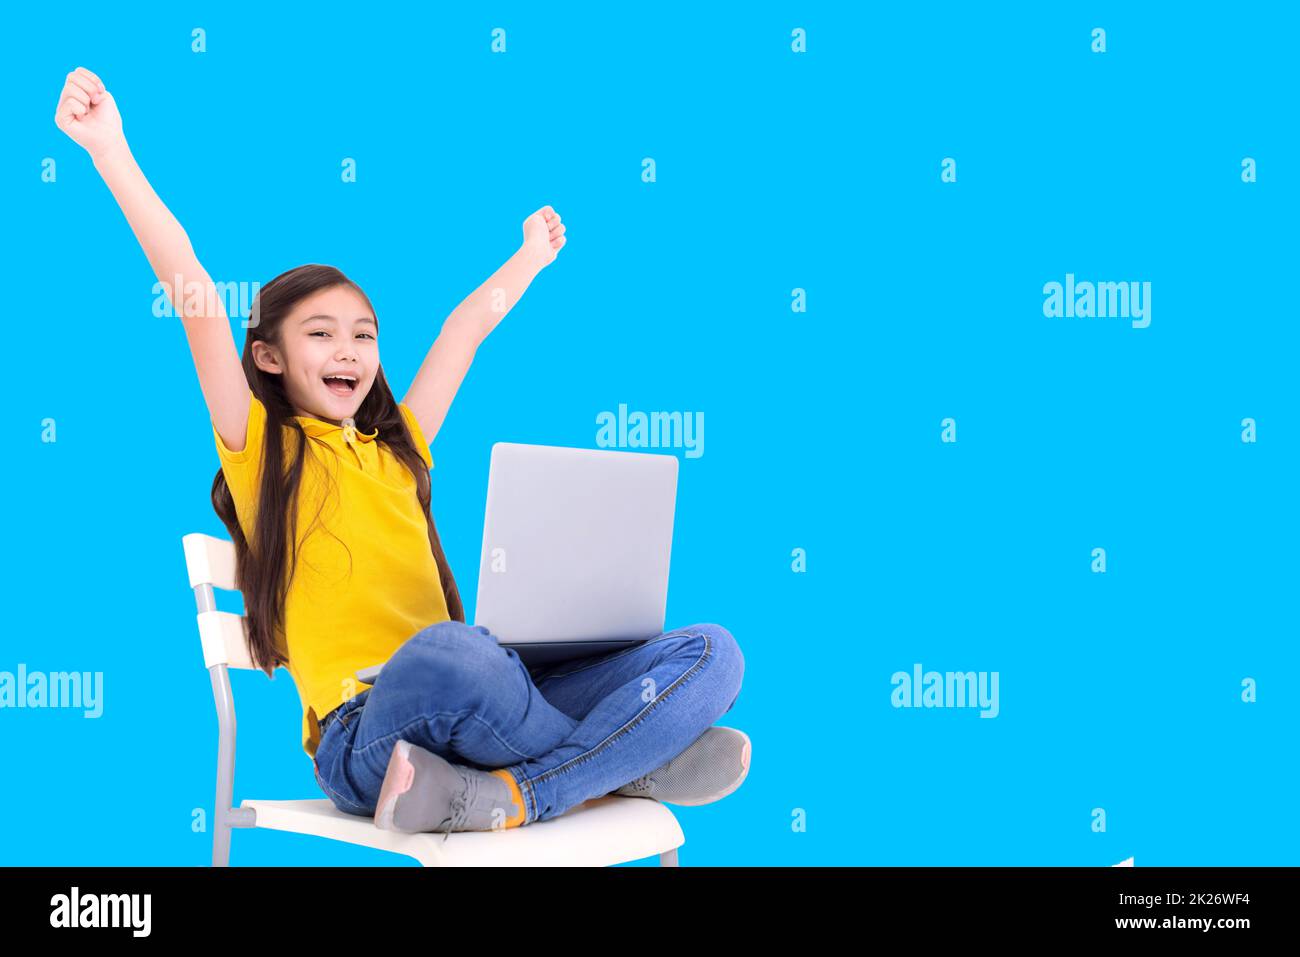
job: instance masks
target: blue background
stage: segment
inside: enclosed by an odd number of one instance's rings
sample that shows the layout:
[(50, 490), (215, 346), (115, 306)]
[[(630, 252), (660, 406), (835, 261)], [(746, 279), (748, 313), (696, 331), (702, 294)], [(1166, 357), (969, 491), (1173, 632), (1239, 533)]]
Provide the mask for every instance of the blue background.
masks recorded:
[[(667, 627), (714, 620), (734, 632), (746, 655), (745, 688), (725, 720), (754, 739), (753, 771), (740, 791), (714, 806), (675, 809), (687, 835), (682, 864), (1005, 864), (1296, 864), (1296, 447), (1294, 270), (1296, 18), (1270, 8), (1081, 3), (987, 9), (779, 4), (734, 9), (495, 5), (476, 11), (164, 4), (15, 9), (0, 49), (9, 130), (0, 163), (9, 318), (7, 615), (0, 670), (104, 672), (105, 715), (89, 721), (77, 709), (0, 710), (7, 785), (0, 794), (0, 864), (207, 864), (212, 835), (192, 830), (194, 808), (212, 809), (217, 724), (182, 559), (183, 533), (226, 534), (208, 501), (218, 459), (182, 329), (152, 315), (154, 275), (89, 158), (52, 123), (65, 73), (86, 65), (114, 92), (134, 154), (216, 280), (261, 282), (304, 262), (335, 263), (367, 291), (382, 321), (384, 369), (400, 397), (447, 314), (517, 248), (524, 216), (551, 203), (566, 222), (568, 244), (481, 349), (434, 446), (434, 513), (472, 620), (490, 445), (498, 440), (592, 447), (601, 410), (703, 411), (704, 457), (682, 458)], [(301, 706), (288, 673), (233, 675), (240, 730), (235, 799), (321, 797), (299, 742)], [(1000, 672), (1000, 714), (890, 707), (890, 675), (917, 662), (927, 669)], [(1152, 324), (1044, 318), (1042, 285), (1077, 279), (1152, 282)], [(260, 829), (234, 833), (232, 864), (410, 864), (407, 858)], [(358, 183), (340, 182), (341, 158), (357, 159)], [(940, 161), (957, 159), (958, 183), (940, 183)], [(808, 30), (808, 53), (790, 52), (792, 28)], [(492, 28), (507, 30), (507, 54), (489, 52)], [(957, 419), (958, 443), (939, 442), (943, 418)], [(1094, 26), (1107, 29), (1108, 53), (1089, 51)], [(1240, 181), (1244, 156), (1258, 160), (1258, 183)], [(1240, 441), (1242, 418), (1258, 421), (1258, 443)], [(190, 52), (194, 26), (207, 29), (207, 53)], [(1092, 548), (1107, 549), (1107, 573), (1090, 571)], [(1244, 677), (1258, 681), (1257, 703), (1239, 700)], [(793, 548), (807, 549), (807, 573), (791, 572)], [(40, 441), (43, 418), (57, 420), (57, 443)], [(645, 156), (657, 160), (657, 183), (640, 181)], [(57, 160), (57, 183), (41, 182), (43, 158)], [(791, 312), (794, 288), (807, 289), (807, 313)], [(1093, 807), (1106, 808), (1107, 832), (1091, 830)]]

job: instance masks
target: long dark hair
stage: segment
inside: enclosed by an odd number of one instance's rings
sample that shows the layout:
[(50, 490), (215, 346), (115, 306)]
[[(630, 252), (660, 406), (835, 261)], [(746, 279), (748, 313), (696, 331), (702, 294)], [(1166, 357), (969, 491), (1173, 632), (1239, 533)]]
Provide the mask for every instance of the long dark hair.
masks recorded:
[[(222, 470), (218, 469), (212, 486), (211, 501), (237, 548), (237, 584), (244, 598), (249, 653), (254, 665), (271, 676), (275, 668), (288, 662), (287, 650), (278, 640), (283, 632), (284, 603), (297, 563), (297, 501), (308, 439), (284, 390), (284, 376), (261, 371), (254, 361), (252, 343), (259, 340), (280, 347), (283, 321), (299, 301), (322, 290), (345, 284), (358, 293), (374, 314), (373, 306), (362, 290), (339, 270), (327, 265), (307, 264), (283, 273), (259, 289), (254, 299), (241, 361), (251, 391), (266, 408), (266, 422), (253, 541), (248, 543), (238, 522), (236, 507)], [(429, 538), (451, 619), (464, 622), (464, 609), (430, 511), (430, 477), (380, 366), (371, 389), (354, 416), (357, 431), (379, 431), (375, 441), (382, 441), (415, 476), (417, 497), (427, 521)], [(298, 435), (289, 470), (284, 469), (283, 429), (286, 425)], [(291, 541), (293, 552), (286, 563), (286, 548)]]

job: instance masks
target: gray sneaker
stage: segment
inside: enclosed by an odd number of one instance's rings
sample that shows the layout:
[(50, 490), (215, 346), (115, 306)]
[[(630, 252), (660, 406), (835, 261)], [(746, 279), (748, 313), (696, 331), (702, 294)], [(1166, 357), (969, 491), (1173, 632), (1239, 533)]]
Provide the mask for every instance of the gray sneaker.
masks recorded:
[(751, 744), (744, 732), (732, 728), (712, 726), (689, 747), (662, 767), (627, 784), (612, 793), (617, 795), (647, 797), (666, 803), (691, 806), (712, 803), (734, 792), (747, 776), (750, 762)]
[(482, 770), (454, 764), (437, 755), (410, 742), (399, 740), (394, 747), (376, 805), (374, 823), (379, 828), (409, 833), (466, 831), (500, 829), (506, 820), (517, 816), (521, 810), (514, 800), (509, 785), (499, 777)]

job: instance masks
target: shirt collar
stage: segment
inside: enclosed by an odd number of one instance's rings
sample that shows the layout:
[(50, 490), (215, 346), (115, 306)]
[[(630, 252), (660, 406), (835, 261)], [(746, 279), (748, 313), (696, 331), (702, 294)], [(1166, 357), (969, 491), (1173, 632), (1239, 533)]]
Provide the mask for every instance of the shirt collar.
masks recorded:
[(344, 439), (348, 441), (349, 435), (355, 440), (368, 443), (375, 441), (379, 433), (378, 427), (370, 433), (365, 433), (354, 427), (349, 429), (342, 425), (338, 425), (311, 416), (296, 415), (294, 417), (308, 435), (319, 437), (329, 437), (337, 433), (341, 433)]

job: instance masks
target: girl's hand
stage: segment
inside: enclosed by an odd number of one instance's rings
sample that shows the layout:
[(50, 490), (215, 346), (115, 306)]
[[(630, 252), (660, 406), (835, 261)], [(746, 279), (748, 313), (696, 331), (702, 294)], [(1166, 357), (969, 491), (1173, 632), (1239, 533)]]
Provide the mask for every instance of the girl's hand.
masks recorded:
[(112, 95), (96, 75), (82, 66), (68, 74), (56, 108), (55, 124), (94, 158), (125, 142), (121, 118)]
[(565, 229), (560, 216), (548, 204), (527, 217), (523, 224), (524, 241), (522, 247), (533, 260), (538, 263), (539, 268), (547, 266), (554, 261), (558, 252), (565, 244)]

